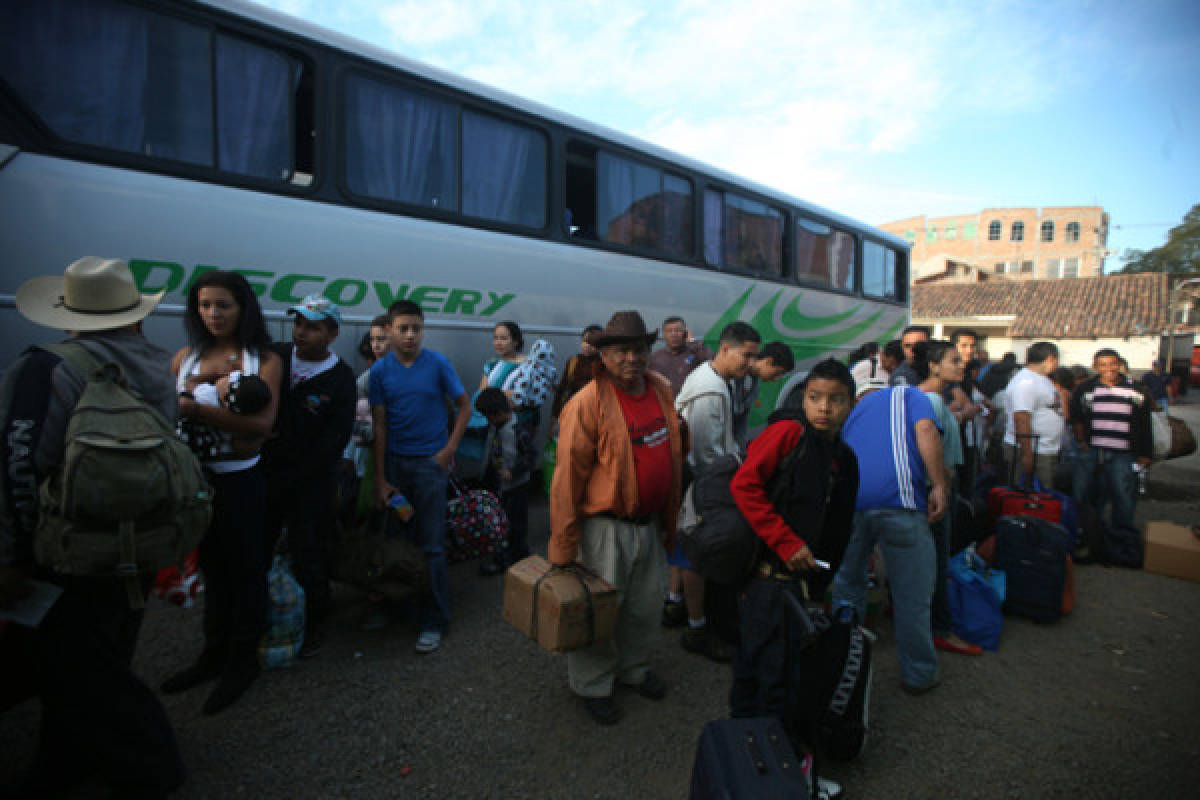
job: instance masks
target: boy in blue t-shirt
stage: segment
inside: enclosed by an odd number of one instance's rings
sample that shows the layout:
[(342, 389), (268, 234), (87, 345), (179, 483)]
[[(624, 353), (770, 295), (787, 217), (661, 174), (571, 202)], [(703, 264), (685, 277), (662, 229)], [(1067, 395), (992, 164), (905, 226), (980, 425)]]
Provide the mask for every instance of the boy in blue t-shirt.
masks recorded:
[[(450, 620), (448, 570), (444, 551), (446, 494), (450, 461), (463, 435), (471, 414), (468, 397), (450, 362), (440, 353), (422, 348), (424, 324), (422, 308), (410, 301), (403, 300), (392, 303), (387, 312), (391, 350), (371, 367), (367, 390), (375, 431), (375, 463), (386, 468), (375, 472), (376, 502), (381, 506), (396, 491), (406, 495), (415, 512), (409, 529), (426, 556), (430, 582), (429, 593), (420, 602), (420, 632), (415, 646), (418, 653), (431, 653), (439, 647)], [(457, 408), (453, 429), (448, 433), (447, 396)]]

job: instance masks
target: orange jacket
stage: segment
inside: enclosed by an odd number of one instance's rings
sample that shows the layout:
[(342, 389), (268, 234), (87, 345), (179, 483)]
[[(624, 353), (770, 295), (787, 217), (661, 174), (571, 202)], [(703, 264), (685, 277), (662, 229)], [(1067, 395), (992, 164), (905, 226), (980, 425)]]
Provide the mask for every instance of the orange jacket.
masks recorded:
[[(601, 514), (629, 517), (638, 516), (638, 492), (636, 471), (628, 428), (611, 380), (604, 371), (598, 371), (597, 377), (574, 396), (561, 413), (557, 464), (550, 494), (551, 535), (547, 554), (551, 563), (569, 563), (577, 557), (581, 518)], [(656, 372), (648, 371), (646, 375), (647, 389), (656, 392), (667, 422), (673, 468), (671, 488), (661, 519), (666, 547), (671, 545), (681, 500), (682, 441), (670, 383)]]

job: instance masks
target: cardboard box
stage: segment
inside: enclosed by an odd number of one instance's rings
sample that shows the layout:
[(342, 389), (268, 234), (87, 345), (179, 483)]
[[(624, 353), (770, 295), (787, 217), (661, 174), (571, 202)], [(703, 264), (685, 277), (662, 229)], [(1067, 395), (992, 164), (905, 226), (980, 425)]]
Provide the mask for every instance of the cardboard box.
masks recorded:
[[(612, 638), (616, 623), (618, 607), (617, 591), (610, 583), (579, 567), (571, 570), (555, 570), (543, 557), (535, 555), (524, 559), (510, 567), (506, 573), (503, 610), (504, 619), (551, 653), (561, 653), (587, 646), (593, 641), (601, 641)], [(589, 594), (591, 611), (589, 616)]]
[(1144, 571), (1200, 582), (1200, 539), (1195, 536), (1188, 527), (1165, 521), (1151, 521), (1146, 525), (1145, 538)]

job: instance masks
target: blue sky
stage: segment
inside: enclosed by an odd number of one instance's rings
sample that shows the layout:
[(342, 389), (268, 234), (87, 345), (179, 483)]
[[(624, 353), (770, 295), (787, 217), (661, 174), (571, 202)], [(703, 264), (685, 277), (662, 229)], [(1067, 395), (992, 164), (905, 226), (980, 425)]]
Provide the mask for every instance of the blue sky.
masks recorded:
[(1200, 3), (1195, 0), (1120, 2), (988, 2), (959, 3), (749, 0), (733, 3), (702, 0), (555, 0), (269, 0), (268, 5), (403, 54), (620, 130), (877, 225), (921, 213), (934, 216), (1011, 206), (1102, 205), (1111, 215), (1108, 270), (1119, 268), (1125, 248), (1152, 249), (1200, 198)]

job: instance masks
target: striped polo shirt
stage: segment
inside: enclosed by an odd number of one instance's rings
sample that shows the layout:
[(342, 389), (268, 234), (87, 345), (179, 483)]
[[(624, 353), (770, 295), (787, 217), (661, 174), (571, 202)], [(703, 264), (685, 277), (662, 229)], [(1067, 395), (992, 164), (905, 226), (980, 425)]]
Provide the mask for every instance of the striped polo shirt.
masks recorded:
[(1084, 386), (1081, 402), (1089, 420), (1088, 437), (1089, 446), (1129, 452), (1133, 447), (1133, 420), (1135, 412), (1145, 401), (1144, 396), (1130, 385), (1127, 379), (1122, 378), (1121, 383), (1111, 387), (1097, 381), (1094, 386)]

